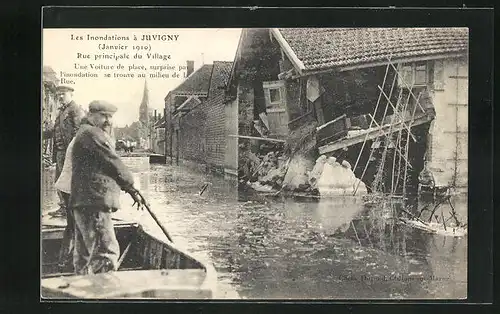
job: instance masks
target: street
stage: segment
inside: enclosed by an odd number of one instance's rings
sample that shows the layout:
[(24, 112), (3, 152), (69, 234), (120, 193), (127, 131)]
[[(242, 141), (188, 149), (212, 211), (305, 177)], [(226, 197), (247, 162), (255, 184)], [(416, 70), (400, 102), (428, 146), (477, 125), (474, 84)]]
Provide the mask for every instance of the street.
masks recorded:
[[(224, 290), (237, 292), (241, 297), (251, 299), (292, 298), (325, 298), (329, 299), (350, 298), (465, 298), (467, 294), (467, 237), (447, 237), (436, 235), (398, 223), (393, 208), (366, 207), (358, 198), (333, 198), (319, 201), (263, 197), (252, 193), (238, 193), (237, 184), (221, 177), (209, 175), (186, 165), (149, 165), (147, 157), (124, 157), (124, 161), (134, 172), (137, 186), (151, 204), (152, 208), (177, 243), (186, 246), (188, 250), (213, 262)], [(53, 185), (53, 173), (45, 172), (42, 185), (43, 211), (56, 207), (57, 198)], [(121, 199), (123, 211), (156, 227), (146, 212), (136, 212), (130, 208), (132, 201), (124, 192)], [(453, 200), (458, 215), (465, 219), (467, 214), (466, 198)], [(229, 292), (221, 297), (231, 298), (236, 295)], [(208, 186), (200, 196), (200, 191), (208, 182)]]

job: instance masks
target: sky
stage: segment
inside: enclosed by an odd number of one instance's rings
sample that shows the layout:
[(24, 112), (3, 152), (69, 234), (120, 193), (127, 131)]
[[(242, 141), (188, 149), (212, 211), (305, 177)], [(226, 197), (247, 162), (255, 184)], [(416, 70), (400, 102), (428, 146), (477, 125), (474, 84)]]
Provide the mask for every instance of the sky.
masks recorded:
[[(91, 101), (99, 99), (106, 100), (116, 105), (118, 110), (114, 117), (114, 125), (120, 127), (131, 124), (139, 119), (139, 107), (142, 99), (144, 87), (144, 78), (104, 78), (104, 72), (133, 73), (128, 71), (128, 67), (132, 65), (143, 65), (149, 68), (145, 73), (148, 75), (157, 72), (148, 67), (155, 65), (175, 66), (177, 71), (178, 66), (185, 66), (187, 60), (193, 60), (195, 71), (204, 64), (210, 64), (214, 61), (233, 61), (242, 29), (44, 29), (42, 38), (43, 52), (43, 65), (52, 67), (60, 79), (62, 71), (68, 73), (98, 73), (98, 78), (83, 77), (69, 78), (75, 84), (61, 84), (71, 86), (75, 89), (74, 96), (75, 102), (86, 109)], [(149, 91), (149, 107), (163, 113), (164, 99), (168, 92), (183, 82), (184, 78), (148, 78), (147, 82)], [(104, 54), (115, 55), (129, 54), (130, 60), (122, 59), (118, 61), (111, 59), (103, 59), (95, 60), (95, 56)], [(90, 70), (90, 64), (116, 67), (119, 62), (124, 66), (125, 70)], [(156, 37), (150, 37), (149, 41), (141, 40), (143, 35), (178, 35), (177, 40), (160, 40)], [(89, 39), (88, 35), (93, 36), (118, 36), (123, 37), (128, 36), (130, 40), (119, 40)], [(161, 55), (170, 55), (170, 60), (152, 59), (147, 59), (146, 53), (157, 53)], [(133, 55), (137, 52), (135, 46), (148, 47), (140, 52), (143, 56), (142, 60), (133, 59)], [(124, 49), (100, 49), (98, 45), (128, 46)], [(186, 69), (181, 69), (179, 73), (183, 77)], [(161, 72), (171, 74), (172, 70), (164, 70)], [(83, 55), (89, 55), (90, 59), (83, 58)], [(139, 40), (132, 40), (135, 34)], [(82, 70), (81, 66), (88, 66)], [(77, 53), (81, 54), (79, 59)]]

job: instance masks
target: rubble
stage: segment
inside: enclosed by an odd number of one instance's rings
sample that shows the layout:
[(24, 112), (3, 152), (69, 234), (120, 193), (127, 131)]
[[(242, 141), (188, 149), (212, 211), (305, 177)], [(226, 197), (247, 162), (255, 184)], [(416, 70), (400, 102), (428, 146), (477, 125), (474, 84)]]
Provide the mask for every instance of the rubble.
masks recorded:
[(320, 178), (324, 168), (324, 166), (327, 160), (327, 156), (323, 155), (316, 160), (316, 163), (313, 169), (309, 174), (309, 184), (310, 184), (312, 188), (316, 188), (317, 183), (319, 179)]
[(249, 179), (244, 180), (250, 187), (259, 192), (269, 192), (284, 191), (292, 193), (304, 193), (312, 195), (331, 196), (353, 195), (355, 187), (359, 184), (358, 191), (359, 195), (364, 195), (368, 193), (365, 184), (355, 177), (350, 164), (345, 159), (339, 163), (334, 157), (321, 156), (314, 162), (309, 158), (302, 154), (297, 154), (290, 158), (286, 158), (281, 151), (271, 151), (266, 154), (260, 155), (250, 153), (251, 158), (247, 161), (251, 163), (249, 171), (250, 175)]
[(355, 187), (359, 184), (358, 191), (359, 195), (367, 195), (367, 190), (365, 184), (355, 177), (354, 173), (352, 172), (351, 165), (345, 160), (340, 163), (333, 157), (329, 157), (324, 165), (322, 173), (317, 183), (317, 187), (321, 196), (330, 196), (353, 195)]
[(294, 156), (291, 160), (286, 173), (285, 177), (283, 181), (283, 189), (287, 191), (300, 192), (305, 192), (310, 188), (308, 172), (307, 170), (313, 168), (312, 162), (303, 156), (299, 154)]

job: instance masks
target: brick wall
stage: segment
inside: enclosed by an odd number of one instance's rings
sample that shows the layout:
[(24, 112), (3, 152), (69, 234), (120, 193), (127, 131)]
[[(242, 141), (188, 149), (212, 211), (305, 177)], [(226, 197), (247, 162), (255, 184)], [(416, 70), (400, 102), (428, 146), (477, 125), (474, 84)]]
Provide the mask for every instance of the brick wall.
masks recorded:
[(226, 136), (225, 85), (231, 69), (231, 62), (215, 61), (210, 78), (210, 84), (207, 98), (194, 107), (189, 107), (190, 111), (180, 118), (179, 133), (180, 131), (179, 146), (179, 158), (189, 161), (196, 161), (202, 164), (206, 164), (207, 168), (223, 173), (224, 169), (226, 153)]
[(225, 149), (226, 145), (225, 132), (224, 90), (220, 89), (215, 89), (211, 91), (210, 96), (206, 102), (207, 122), (206, 132), (207, 150), (206, 161), (210, 164), (223, 167), (225, 160)]
[(206, 100), (180, 119), (180, 138), (179, 142), (180, 158), (216, 166), (223, 167), (225, 162), (225, 149), (226, 145), (225, 132), (224, 90), (220, 89), (215, 89)]
[(206, 104), (201, 104), (193, 110), (182, 117), (181, 116), (180, 122), (179, 157), (183, 159), (195, 161), (202, 163), (205, 163), (206, 159), (206, 121), (207, 115), (205, 111)]

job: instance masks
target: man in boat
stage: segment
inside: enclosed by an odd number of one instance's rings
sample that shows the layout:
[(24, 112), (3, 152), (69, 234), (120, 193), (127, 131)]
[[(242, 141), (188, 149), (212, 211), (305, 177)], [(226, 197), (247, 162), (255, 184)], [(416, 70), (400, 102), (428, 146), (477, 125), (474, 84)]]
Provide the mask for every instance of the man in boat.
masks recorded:
[[(82, 108), (73, 101), (73, 96), (74, 88), (67, 86), (58, 86), (56, 90), (58, 98), (61, 104), (57, 117), (53, 126), (44, 132), (44, 137), (53, 137), (52, 146), (52, 161), (56, 163), (56, 168), (55, 181), (57, 181), (61, 173), (65, 158), (67, 148), (79, 128), (80, 122), (84, 115)], [(58, 191), (59, 201), (59, 209), (50, 215), (56, 215), (67, 216), (67, 211), (69, 196)]]
[(92, 101), (89, 105), (89, 112), (82, 122), (73, 144), (71, 192), (70, 207), (73, 212), (75, 221), (74, 256), (74, 266), (76, 274), (87, 274), (104, 272), (116, 270), (119, 253), (119, 247), (112, 221), (111, 213), (119, 209), (119, 198), (120, 190), (127, 192), (140, 207), (145, 203), (134, 186), (133, 176), (116, 153), (112, 133), (112, 117), (117, 110), (115, 106), (105, 101)]

